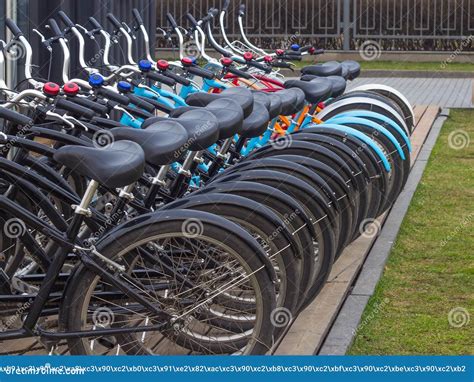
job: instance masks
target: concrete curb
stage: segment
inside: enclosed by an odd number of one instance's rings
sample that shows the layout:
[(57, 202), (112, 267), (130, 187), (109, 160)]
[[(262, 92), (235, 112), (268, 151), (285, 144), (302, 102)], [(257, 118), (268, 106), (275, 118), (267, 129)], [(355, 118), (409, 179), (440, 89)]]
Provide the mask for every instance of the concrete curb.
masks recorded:
[(411, 171), (404, 189), (393, 206), (386, 221), (366, 260), (351, 292), (347, 297), (319, 352), (320, 355), (345, 355), (352, 343), (367, 303), (374, 292), (394, 243), (413, 196), (420, 181), (432, 150), (437, 139), (442, 126), (449, 115), (449, 109), (443, 109), (435, 121), (429, 134)]

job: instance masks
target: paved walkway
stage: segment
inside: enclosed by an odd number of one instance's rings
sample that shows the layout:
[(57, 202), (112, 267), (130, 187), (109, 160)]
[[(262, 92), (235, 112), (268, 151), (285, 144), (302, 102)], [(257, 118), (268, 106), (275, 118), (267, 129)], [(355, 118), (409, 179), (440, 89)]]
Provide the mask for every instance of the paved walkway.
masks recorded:
[(372, 83), (376, 83), (391, 86), (404, 94), (412, 105), (435, 105), (452, 108), (457, 107), (473, 107), (473, 88), (474, 82), (472, 79), (450, 78), (403, 78), (391, 77), (389, 78), (359, 78), (348, 85), (349, 90), (357, 86)]

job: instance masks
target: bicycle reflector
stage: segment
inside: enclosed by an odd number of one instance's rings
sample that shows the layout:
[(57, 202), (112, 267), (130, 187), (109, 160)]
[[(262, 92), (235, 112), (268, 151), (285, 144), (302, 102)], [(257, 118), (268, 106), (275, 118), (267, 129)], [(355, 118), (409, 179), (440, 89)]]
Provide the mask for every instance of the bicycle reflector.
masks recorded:
[(49, 96), (56, 96), (59, 94), (60, 88), (58, 84), (52, 82), (48, 82), (44, 84), (43, 89), (43, 93)]
[(99, 87), (103, 85), (104, 83), (104, 79), (101, 75), (96, 73), (89, 76), (89, 84), (93, 87)]
[(295, 43), (296, 44), (292, 44), (290, 48), (292, 49), (290, 50), (297, 51), (300, 49), (300, 45)]
[(132, 86), (129, 82), (125, 81), (119, 81), (117, 85), (117, 87), (120, 92), (127, 93), (131, 91), (132, 90)]
[(253, 54), (250, 52), (246, 52), (243, 54), (243, 58), (247, 61), (251, 61), (253, 58)]
[(147, 72), (151, 70), (152, 69), (152, 65), (150, 61), (146, 60), (140, 60), (138, 64), (140, 70), (144, 72)]
[(157, 64), (157, 68), (162, 71), (166, 71), (169, 67), (169, 65), (168, 61), (164, 60), (158, 60)]
[(192, 66), (193, 64), (193, 60), (189, 57), (185, 57), (181, 59), (181, 64), (182, 62), (183, 66)]
[(68, 96), (75, 96), (79, 93), (80, 89), (78, 85), (72, 82), (67, 82), (69, 83), (64, 84), (63, 89), (64, 93)]
[(231, 58), (227, 57), (222, 57), (224, 58), (221, 58), (220, 62), (221, 62), (223, 66), (227, 67), (231, 66), (233, 62)]

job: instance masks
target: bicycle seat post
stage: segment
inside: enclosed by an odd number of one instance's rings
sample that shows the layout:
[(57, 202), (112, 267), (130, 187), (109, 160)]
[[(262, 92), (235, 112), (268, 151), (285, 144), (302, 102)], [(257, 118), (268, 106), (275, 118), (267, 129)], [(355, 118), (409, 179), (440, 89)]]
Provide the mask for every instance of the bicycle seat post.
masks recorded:
[(99, 186), (98, 182), (94, 180), (90, 180), (88, 184), (85, 192), (79, 205), (72, 205), (74, 212), (74, 216), (67, 232), (67, 236), (71, 241), (75, 241), (85, 217), (89, 217), (92, 216), (92, 211), (88, 208)]

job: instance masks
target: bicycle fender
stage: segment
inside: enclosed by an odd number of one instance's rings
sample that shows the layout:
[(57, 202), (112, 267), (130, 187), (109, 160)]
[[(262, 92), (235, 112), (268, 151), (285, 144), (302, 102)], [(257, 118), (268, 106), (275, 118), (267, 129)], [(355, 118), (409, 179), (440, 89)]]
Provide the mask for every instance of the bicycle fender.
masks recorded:
[(395, 147), (401, 158), (404, 160), (406, 159), (403, 150), (395, 136), (391, 133), (385, 128), (378, 124), (372, 121), (361, 118), (353, 117), (345, 117), (337, 116), (324, 122), (331, 124), (332, 123), (345, 125), (349, 125), (351, 128), (350, 124), (358, 124), (369, 127), (381, 133), (387, 137)]
[(389, 172), (391, 171), (391, 167), (385, 155), (377, 144), (370, 138), (365, 134), (353, 128), (341, 125), (335, 124), (324, 123), (317, 126), (320, 127), (329, 127), (340, 130), (354, 136), (358, 138), (370, 147), (371, 147), (380, 159), (386, 171)]
[[(158, 222), (181, 221), (192, 219), (229, 231), (229, 235), (235, 235), (240, 239), (248, 243), (252, 251), (262, 262), (265, 266), (265, 270), (272, 281), (276, 280), (276, 274), (272, 264), (261, 247), (249, 233), (236, 224), (222, 217), (207, 212), (192, 210), (186, 210), (181, 209), (177, 210), (173, 210), (157, 211), (142, 215), (132, 219), (114, 228), (98, 241), (95, 248), (100, 252), (104, 248), (111, 243), (121, 239), (125, 235), (136, 230), (141, 231), (145, 230), (148, 225)], [(203, 236), (207, 232), (202, 232)]]
[(354, 111), (349, 111), (341, 113), (334, 117), (335, 118), (341, 116), (347, 117), (351, 117), (370, 118), (377, 119), (389, 125), (399, 133), (402, 137), (404, 141), (408, 148), (409, 152), (412, 152), (411, 142), (405, 131), (396, 123), (391, 119), (379, 113), (366, 110), (352, 110)]

